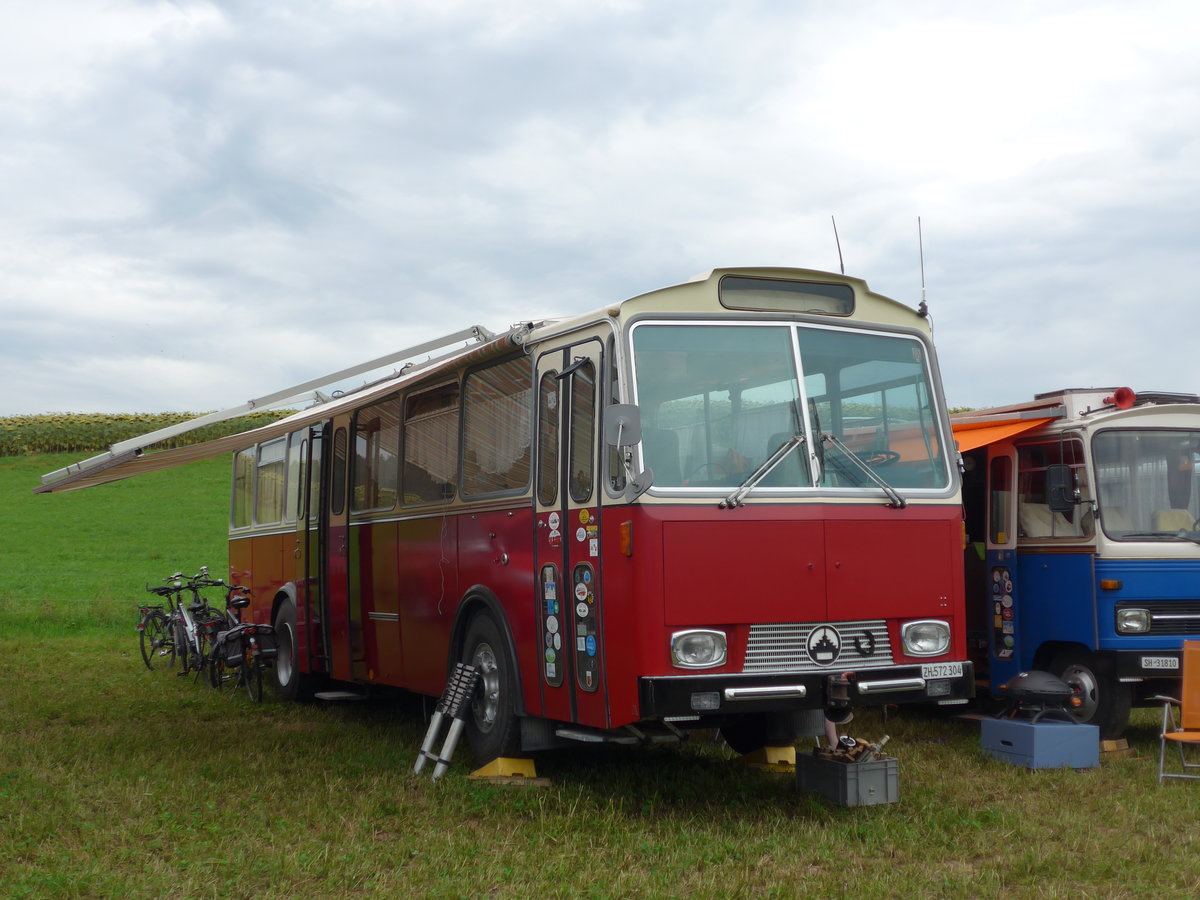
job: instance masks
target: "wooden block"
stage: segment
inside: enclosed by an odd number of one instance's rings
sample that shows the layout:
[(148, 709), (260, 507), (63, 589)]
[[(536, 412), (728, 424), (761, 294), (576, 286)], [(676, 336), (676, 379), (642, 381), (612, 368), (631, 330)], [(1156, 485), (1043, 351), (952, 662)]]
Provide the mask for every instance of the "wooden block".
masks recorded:
[(1122, 738), (1113, 740), (1102, 740), (1100, 746), (1101, 753), (1108, 758), (1122, 758), (1132, 755), (1132, 751), (1128, 744), (1127, 740)]

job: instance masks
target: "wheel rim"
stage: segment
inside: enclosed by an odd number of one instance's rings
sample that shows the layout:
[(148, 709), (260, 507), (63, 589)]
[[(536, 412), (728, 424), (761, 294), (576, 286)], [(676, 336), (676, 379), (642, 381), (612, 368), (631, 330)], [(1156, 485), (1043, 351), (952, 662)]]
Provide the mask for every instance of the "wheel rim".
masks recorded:
[(283, 639), (277, 643), (277, 653), (275, 661), (275, 671), (278, 682), (283, 685), (290, 683), (293, 674), (292, 657), (292, 650), (294, 646), (292, 629), (290, 623), (282, 623), (279, 629), (283, 635)]
[(1082, 721), (1089, 721), (1094, 717), (1099, 705), (1099, 683), (1093, 672), (1085, 666), (1077, 664), (1073, 664), (1065, 668), (1061, 676), (1061, 680), (1071, 687), (1082, 704), (1073, 711), (1073, 716)]
[(496, 655), (489, 643), (479, 643), (472, 656), (472, 663), (480, 674), (479, 683), (476, 696), (472, 704), (472, 710), (475, 723), (481, 732), (489, 732), (496, 722), (499, 707), (500, 687), (500, 674)]

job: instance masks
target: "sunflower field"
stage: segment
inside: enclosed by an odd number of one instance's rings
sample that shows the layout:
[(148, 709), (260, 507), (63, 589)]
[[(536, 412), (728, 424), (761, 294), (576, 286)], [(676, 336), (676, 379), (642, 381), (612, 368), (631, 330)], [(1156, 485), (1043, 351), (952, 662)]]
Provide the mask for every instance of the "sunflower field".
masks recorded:
[[(104, 451), (113, 444), (198, 417), (203, 413), (179, 412), (175, 413), (100, 414), (64, 413), (0, 417), (0, 457), (38, 454)], [(274, 410), (259, 412), (203, 427), (155, 444), (155, 449), (165, 449), (192, 444), (266, 425), (290, 414), (294, 410)]]

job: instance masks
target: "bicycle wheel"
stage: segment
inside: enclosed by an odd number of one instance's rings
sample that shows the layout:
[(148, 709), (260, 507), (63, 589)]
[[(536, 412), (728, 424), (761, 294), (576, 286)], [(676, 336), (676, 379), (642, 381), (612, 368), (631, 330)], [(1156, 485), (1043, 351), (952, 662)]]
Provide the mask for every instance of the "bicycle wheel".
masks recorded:
[(243, 664), (243, 678), (250, 698), (255, 702), (261, 702), (263, 694), (263, 665), (256, 656)]
[(184, 622), (176, 622), (173, 631), (173, 646), (180, 665), (180, 675), (187, 675), (191, 670), (191, 659), (193, 652)]
[(214, 644), (214, 646), (210, 653), (208, 661), (208, 670), (210, 683), (213, 688), (218, 690), (221, 689), (224, 683), (229, 677), (229, 672), (225, 664), (221, 649)]
[(159, 612), (150, 612), (145, 618), (139, 635), (142, 658), (147, 668), (153, 670), (167, 665), (165, 656), (168, 649), (172, 650), (171, 660), (173, 664), (173, 646), (168, 636), (169, 632), (165, 615)]
[(203, 626), (198, 625), (195, 640), (195, 671), (194, 678), (197, 683), (203, 678), (208, 678), (212, 660), (213, 643), (207, 629)]

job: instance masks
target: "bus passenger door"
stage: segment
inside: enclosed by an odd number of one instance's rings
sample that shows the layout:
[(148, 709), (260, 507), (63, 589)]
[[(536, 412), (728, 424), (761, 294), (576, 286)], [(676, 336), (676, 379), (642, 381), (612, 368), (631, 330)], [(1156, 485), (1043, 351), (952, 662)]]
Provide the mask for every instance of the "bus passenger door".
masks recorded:
[(324, 665), (317, 662), (325, 659), (322, 606), (323, 599), (321, 565), (324, 544), (322, 511), (323, 451), (329, 440), (329, 427), (323, 424), (310, 427), (304, 435), (300, 453), (301, 476), (299, 507), (296, 523), (295, 564), (293, 579), (297, 587), (296, 605), (297, 629), (300, 636), (296, 648), (296, 664), (301, 672), (326, 671)]
[(333, 420), (331, 442), (324, 471), (322, 497), (322, 511), (324, 540), (321, 555), (321, 590), (327, 670), (334, 679), (349, 681), (352, 677), (352, 648), (355, 644), (353, 631), (355, 624), (349, 600), (349, 555), (348, 492), (350, 415), (340, 415)]
[(536, 491), (536, 598), (540, 640), (539, 688), (543, 716), (599, 727), (609, 724), (604, 668), (603, 597), (600, 558), (598, 413), (600, 406), (599, 374), (602, 370), (602, 345), (597, 339), (545, 353), (538, 361), (538, 461)]

